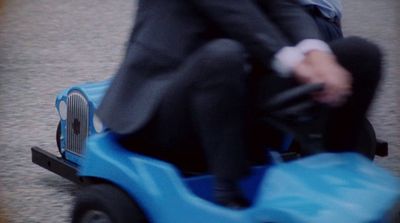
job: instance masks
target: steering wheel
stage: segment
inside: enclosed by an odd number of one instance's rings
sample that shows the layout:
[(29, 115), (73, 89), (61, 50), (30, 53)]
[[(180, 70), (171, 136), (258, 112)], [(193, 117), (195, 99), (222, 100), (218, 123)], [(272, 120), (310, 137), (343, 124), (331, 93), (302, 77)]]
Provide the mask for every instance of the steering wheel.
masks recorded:
[(314, 102), (310, 99), (309, 95), (323, 90), (324, 86), (323, 84), (306, 84), (304, 85), (300, 85), (280, 93), (274, 96), (268, 101), (266, 106), (266, 110), (271, 111), (278, 110), (286, 107), (290, 107), (297, 104), (307, 102)]
[(324, 151), (324, 147), (321, 143), (322, 141), (317, 138), (310, 138), (310, 135), (316, 136), (321, 133), (319, 128), (324, 121), (324, 115), (321, 115), (324, 107), (310, 97), (311, 94), (319, 92), (324, 89), (324, 84), (305, 84), (290, 89), (277, 94), (269, 99), (263, 111), (264, 115), (263, 120), (270, 125), (282, 131), (290, 134), (300, 142), (305, 149), (302, 153), (305, 154), (311, 154)]

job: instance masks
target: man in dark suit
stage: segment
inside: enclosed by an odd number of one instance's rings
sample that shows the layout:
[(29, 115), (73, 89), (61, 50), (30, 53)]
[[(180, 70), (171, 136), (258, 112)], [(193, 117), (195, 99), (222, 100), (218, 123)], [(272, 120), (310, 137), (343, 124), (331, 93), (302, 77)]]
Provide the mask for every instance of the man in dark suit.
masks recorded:
[[(330, 47), (321, 41), (317, 28), (310, 17), (293, 0), (283, 0), (256, 1), (250, 0), (168, 0), (141, 0), (139, 4), (136, 19), (124, 59), (111, 86), (105, 96), (98, 110), (98, 115), (109, 128), (121, 137), (121, 142), (127, 146), (157, 157), (170, 157), (177, 153), (191, 161), (191, 155), (204, 153), (209, 170), (216, 176), (215, 190), (217, 202), (230, 206), (246, 204), (237, 185), (237, 181), (247, 173), (249, 150), (251, 146), (250, 134), (259, 117), (256, 115), (266, 102), (265, 98), (258, 93), (263, 87), (262, 83), (268, 81), (268, 76), (277, 74), (281, 78), (295, 79), (300, 83), (325, 83), (324, 91), (313, 98), (318, 101), (333, 106), (342, 105), (351, 93), (351, 75), (363, 74), (367, 68), (361, 70), (355, 67), (340, 66), (336, 59), (345, 58), (344, 62), (353, 64), (354, 54), (348, 59), (343, 48), (347, 47), (359, 57), (368, 57), (371, 61), (379, 60), (378, 56), (372, 59), (371, 54), (380, 54), (374, 45), (358, 39), (335, 43)], [(261, 64), (263, 72), (257, 75), (252, 72), (253, 64)], [(356, 115), (364, 115), (370, 101), (364, 101), (362, 109), (356, 111)], [(374, 71), (368, 71), (374, 78), (380, 73), (374, 64)], [(368, 54), (358, 54), (360, 49), (368, 50)], [(372, 98), (373, 90), (369, 94)]]

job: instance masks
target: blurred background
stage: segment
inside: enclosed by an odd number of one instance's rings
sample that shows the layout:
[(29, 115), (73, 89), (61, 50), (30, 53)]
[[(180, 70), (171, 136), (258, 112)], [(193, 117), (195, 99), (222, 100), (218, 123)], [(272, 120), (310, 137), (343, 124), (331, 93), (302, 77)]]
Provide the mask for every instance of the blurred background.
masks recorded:
[[(0, 0), (0, 223), (5, 222), (4, 217), (10, 222), (27, 223), (68, 222), (73, 196), (79, 187), (31, 163), (30, 146), (38, 146), (57, 154), (55, 135), (58, 118), (54, 105), (55, 97), (59, 91), (69, 86), (88, 81), (99, 81), (111, 76), (118, 67), (133, 20), (136, 2), (131, 0), (115, 0), (111, 1), (91, 0)], [(390, 148), (390, 156), (386, 158), (377, 158), (376, 163), (392, 171), (400, 177), (400, 79), (400, 0), (344, 0), (345, 15), (343, 23), (345, 36), (358, 35), (374, 41), (381, 45), (386, 55), (385, 78), (381, 85), (379, 94), (370, 113), (370, 118), (379, 137), (388, 141)]]

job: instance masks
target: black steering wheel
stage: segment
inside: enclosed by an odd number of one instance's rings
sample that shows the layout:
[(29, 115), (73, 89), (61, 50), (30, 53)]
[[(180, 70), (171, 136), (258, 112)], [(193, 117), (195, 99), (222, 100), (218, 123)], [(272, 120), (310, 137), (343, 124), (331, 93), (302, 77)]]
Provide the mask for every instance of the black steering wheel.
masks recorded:
[(323, 84), (306, 84), (304, 85), (300, 85), (277, 94), (270, 98), (265, 107), (263, 113), (263, 119), (268, 125), (290, 134), (299, 141), (302, 146), (308, 150), (303, 151), (304, 154), (311, 154), (323, 151), (324, 149), (322, 145), (318, 139), (310, 139), (308, 133), (319, 133), (319, 127), (324, 121), (324, 115), (321, 115), (325, 107), (312, 99), (311, 94), (319, 92), (323, 90), (324, 86)]
[(323, 90), (324, 86), (324, 85), (320, 83), (318, 84), (310, 84), (300, 85), (298, 86), (282, 92), (272, 97), (267, 103), (267, 110), (275, 110), (286, 107), (289, 107), (296, 104), (306, 101), (310, 102), (310, 94), (318, 92)]

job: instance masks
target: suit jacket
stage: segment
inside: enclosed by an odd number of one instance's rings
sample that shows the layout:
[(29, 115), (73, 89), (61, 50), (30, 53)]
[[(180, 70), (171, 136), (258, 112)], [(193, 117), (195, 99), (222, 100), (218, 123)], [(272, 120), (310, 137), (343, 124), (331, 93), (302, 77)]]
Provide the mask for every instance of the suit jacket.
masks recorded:
[(273, 55), (283, 47), (307, 38), (320, 38), (318, 31), (313, 21), (297, 4), (290, 0), (167, 0), (139, 0), (135, 23), (128, 44), (125, 57), (113, 81), (97, 111), (97, 113), (104, 123), (115, 132), (121, 134), (133, 133), (145, 125), (153, 115), (164, 93), (174, 78), (177, 68), (197, 49), (213, 38), (230, 38), (242, 43), (251, 55), (257, 58), (268, 66)]

